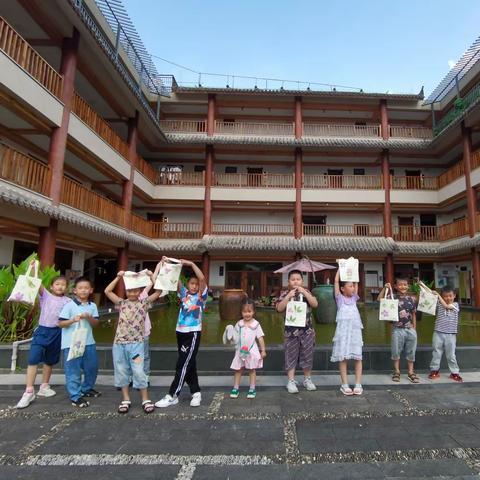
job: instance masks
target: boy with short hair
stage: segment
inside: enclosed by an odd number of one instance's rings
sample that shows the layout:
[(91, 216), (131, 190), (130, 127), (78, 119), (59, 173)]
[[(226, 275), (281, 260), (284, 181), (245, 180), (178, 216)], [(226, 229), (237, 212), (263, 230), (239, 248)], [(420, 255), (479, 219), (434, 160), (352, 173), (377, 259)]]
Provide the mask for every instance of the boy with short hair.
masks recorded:
[(297, 366), (303, 369), (304, 375), (303, 387), (308, 391), (315, 391), (316, 387), (311, 378), (315, 345), (315, 332), (312, 321), (312, 313), (311, 309), (318, 307), (318, 301), (308, 290), (303, 287), (303, 279), (302, 272), (298, 270), (293, 270), (288, 273), (288, 290), (281, 292), (276, 305), (277, 312), (284, 312), (290, 300), (302, 301), (307, 303), (307, 310), (306, 327), (285, 326), (284, 340), (285, 356), (285, 370), (287, 371), (288, 381), (286, 388), (288, 392), (293, 394), (298, 393), (297, 383), (295, 380), (295, 371)]
[(37, 395), (41, 397), (53, 397), (56, 393), (49, 385), (52, 372), (52, 367), (58, 363), (60, 359), (61, 345), (61, 330), (58, 325), (59, 321), (59, 315), (64, 306), (72, 300), (69, 297), (65, 296), (68, 286), (67, 278), (63, 276), (56, 276), (52, 281), (49, 292), (43, 285), (40, 289), (39, 299), (40, 309), (39, 325), (34, 331), (29, 353), (26, 383), (26, 389), (16, 407), (18, 409), (27, 408), (35, 398), (34, 384), (37, 373), (38, 365), (43, 362), (43, 379)]
[[(409, 282), (407, 278), (401, 277), (397, 277), (395, 281), (395, 291), (394, 298), (398, 300), (398, 314), (399, 320), (396, 322), (392, 322), (391, 343), (391, 355), (394, 370), (392, 374), (392, 381), (396, 382), (400, 382), (400, 356), (404, 350), (407, 361), (408, 369), (407, 376), (410, 382), (416, 384), (420, 382), (418, 375), (414, 372), (414, 366), (417, 343), (416, 320), (416, 306), (417, 300), (415, 296), (408, 293), (409, 289)], [(378, 300), (384, 298), (387, 288), (392, 291), (391, 283), (386, 283), (379, 295)]]
[[(200, 343), (203, 313), (208, 296), (208, 290), (204, 274), (193, 262), (181, 259), (181, 264), (192, 268), (195, 276), (189, 278), (186, 287), (179, 281), (178, 286), (178, 296), (180, 300), (180, 307), (176, 329), (178, 357), (175, 376), (168, 393), (165, 397), (155, 403), (155, 407), (162, 408), (178, 404), (178, 397), (185, 382), (189, 385), (192, 396), (190, 406), (197, 407), (201, 405), (201, 395), (196, 366), (196, 357)], [(161, 259), (166, 261), (166, 256)]]
[[(98, 370), (98, 361), (95, 342), (91, 328), (99, 324), (99, 316), (97, 306), (89, 300), (93, 290), (90, 280), (84, 276), (75, 280), (73, 292), (74, 296), (73, 301), (65, 305), (59, 316), (59, 325), (62, 329), (61, 348), (63, 352), (64, 367), (66, 382), (66, 387), (73, 406), (80, 408), (89, 407), (89, 401), (85, 399), (102, 395), (93, 388), (96, 382)], [(79, 323), (82, 327), (87, 329), (86, 347), (83, 356), (67, 361), (72, 340), (72, 336)], [(84, 375), (83, 384), (81, 380), (82, 370)]]
[(459, 373), (459, 367), (457, 362), (455, 353), (456, 345), (456, 337), (458, 329), (459, 306), (455, 299), (455, 294), (454, 290), (450, 285), (446, 285), (441, 290), (440, 296), (437, 291), (438, 300), (435, 323), (432, 341), (433, 352), (432, 353), (432, 360), (430, 364), (430, 373), (427, 378), (434, 380), (440, 378), (440, 363), (444, 351), (451, 374), (449, 378), (457, 382), (462, 382), (463, 380)]

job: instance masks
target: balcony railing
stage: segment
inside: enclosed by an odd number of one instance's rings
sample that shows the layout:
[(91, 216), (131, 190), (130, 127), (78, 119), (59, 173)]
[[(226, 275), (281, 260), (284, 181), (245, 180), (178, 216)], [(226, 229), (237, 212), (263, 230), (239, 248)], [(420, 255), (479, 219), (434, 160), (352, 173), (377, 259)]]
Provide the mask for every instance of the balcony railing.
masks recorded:
[(46, 62), (13, 28), (3, 17), (0, 17), (0, 50), (3, 51), (55, 96), (60, 99), (62, 93), (63, 83), (63, 77)]
[(0, 144), (0, 178), (9, 181), (25, 188), (47, 196), (50, 182), (50, 170), (48, 166), (6, 146)]
[(152, 234), (153, 238), (161, 238), (184, 239), (197, 239), (203, 236), (201, 223), (181, 223), (159, 222), (151, 222), (152, 228)]
[(357, 125), (339, 124), (335, 125), (329, 124), (317, 124), (303, 123), (303, 136), (326, 137), (380, 137), (380, 125)]
[(155, 185), (160, 183), (160, 175), (159, 171), (149, 164), (144, 158), (137, 154), (136, 165), (136, 169), (146, 178)]
[(303, 179), (303, 188), (310, 189), (353, 189), (370, 190), (383, 189), (383, 184), (382, 177), (379, 175), (328, 175), (304, 174)]
[(466, 218), (463, 218), (458, 220), (451, 223), (439, 226), (439, 241), (447, 240), (460, 237), (465, 236), (469, 234), (468, 229), (468, 222)]
[(185, 186), (204, 186), (205, 182), (203, 172), (190, 172), (160, 172), (158, 178), (158, 184), (162, 185)]
[(464, 167), (463, 162), (459, 162), (438, 176), (438, 188), (442, 188), (464, 175)]
[(433, 138), (433, 133), (431, 129), (423, 127), (417, 126), (390, 125), (389, 129), (391, 137), (402, 138), (407, 138), (424, 139), (429, 140)]
[(303, 224), (303, 234), (306, 236), (346, 236), (375, 237), (379, 237), (383, 236), (383, 225), (376, 225), (360, 224), (346, 225), (314, 224)]
[(240, 235), (265, 236), (269, 235), (280, 236), (293, 236), (293, 225), (263, 224), (222, 224), (214, 223), (212, 226), (212, 233), (215, 235)]
[(243, 173), (215, 173), (213, 177), (213, 185), (218, 187), (249, 188), (294, 188), (294, 174), (287, 174), (265, 173), (261, 174)]
[(294, 136), (294, 122), (286, 123), (268, 123), (246, 122), (233, 122), (215, 121), (215, 133), (221, 135), (231, 135), (254, 136)]
[(404, 242), (415, 242), (430, 241), (434, 242), (439, 241), (443, 241), (468, 235), (468, 225), (466, 219), (461, 219), (451, 223), (438, 226), (427, 226), (397, 225), (393, 227), (393, 236), (394, 240)]
[(427, 177), (422, 175), (420, 176), (391, 176), (391, 189), (412, 190), (438, 190), (438, 177)]
[(162, 130), (167, 133), (206, 133), (206, 121), (202, 120), (161, 120), (160, 125)]

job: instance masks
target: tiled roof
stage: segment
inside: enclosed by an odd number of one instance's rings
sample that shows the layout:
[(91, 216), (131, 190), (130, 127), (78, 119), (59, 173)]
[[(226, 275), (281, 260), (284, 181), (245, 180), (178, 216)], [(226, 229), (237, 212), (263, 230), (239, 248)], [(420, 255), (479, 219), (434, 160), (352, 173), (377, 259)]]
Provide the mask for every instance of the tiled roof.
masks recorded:
[(309, 253), (366, 253), (385, 254), (394, 252), (395, 243), (392, 238), (376, 237), (326, 237), (304, 236), (299, 241), (299, 251)]
[(247, 251), (270, 252), (294, 252), (298, 250), (298, 240), (288, 236), (204, 236), (202, 242), (206, 250), (210, 252), (243, 252)]
[(194, 240), (188, 239), (180, 240), (182, 239), (157, 239), (153, 241), (157, 250), (159, 250), (162, 254), (166, 252), (174, 254), (187, 253), (202, 253), (206, 251), (202, 240), (198, 239)]

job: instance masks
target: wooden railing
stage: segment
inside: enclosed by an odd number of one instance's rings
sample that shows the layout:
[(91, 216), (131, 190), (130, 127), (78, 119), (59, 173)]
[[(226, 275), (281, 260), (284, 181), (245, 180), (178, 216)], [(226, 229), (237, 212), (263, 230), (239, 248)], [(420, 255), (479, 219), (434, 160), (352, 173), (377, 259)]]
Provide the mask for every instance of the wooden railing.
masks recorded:
[(427, 177), (422, 175), (420, 176), (391, 176), (391, 189), (414, 190), (438, 190), (438, 177)]
[(472, 170), (480, 167), (480, 151), (478, 150), (474, 152), (471, 159), (471, 168)]
[(380, 137), (380, 125), (367, 125), (331, 124), (323, 124), (321, 123), (317, 124), (303, 123), (303, 136), (328, 137)]
[(93, 130), (107, 143), (121, 155), (128, 160), (128, 145), (92, 107), (81, 97), (75, 92), (73, 101), (72, 110), (77, 116)]
[(121, 227), (125, 226), (125, 213), (123, 207), (105, 197), (94, 192), (85, 186), (74, 181), (64, 177), (62, 185), (61, 203), (68, 205), (89, 214)]
[(462, 162), (459, 162), (438, 176), (438, 188), (442, 188), (451, 183), (458, 178), (464, 175), (464, 167)]
[(215, 134), (224, 135), (241, 135), (264, 136), (294, 136), (294, 122), (286, 123), (271, 123), (249, 122), (233, 122), (215, 121)]
[(202, 237), (202, 223), (181, 223), (159, 222), (150, 222), (152, 226), (152, 238), (166, 238), (181, 239), (179, 238), (196, 239)]
[(243, 173), (215, 173), (213, 177), (213, 185), (219, 187), (248, 188), (294, 188), (294, 174), (288, 174), (266, 173), (261, 174)]
[(439, 241), (447, 240), (464, 236), (468, 235), (468, 222), (466, 218), (463, 218), (449, 224), (445, 224), (438, 227), (439, 229)]
[(306, 236), (348, 236), (373, 237), (383, 236), (383, 225), (353, 224), (355, 225), (339, 225), (303, 224), (303, 234)]
[(293, 235), (293, 225), (265, 224), (218, 224), (216, 223), (212, 225), (212, 234), (217, 235), (250, 235), (255, 236), (272, 235), (289, 236)]
[(24, 69), (56, 97), (60, 98), (62, 93), (63, 83), (63, 77), (46, 62), (13, 28), (3, 17), (0, 17), (0, 49), (13, 59), (18, 65)]
[(48, 166), (4, 145), (0, 145), (0, 178), (11, 182), (46, 196), (48, 196), (48, 192), (50, 179), (50, 170)]
[(390, 125), (389, 129), (391, 137), (402, 138), (409, 138), (432, 139), (433, 137), (433, 133), (431, 129), (419, 126), (410, 126), (394, 125)]
[(158, 179), (158, 184), (162, 185), (185, 186), (204, 186), (204, 172), (193, 172), (183, 171), (181, 172), (160, 172)]
[(136, 169), (152, 183), (156, 185), (160, 183), (160, 175), (159, 171), (152, 166), (139, 155), (137, 155), (136, 164)]
[(434, 241), (438, 241), (439, 235), (438, 227), (434, 226), (424, 226), (402, 225), (395, 225), (393, 228), (393, 236), (394, 240), (404, 242)]
[(139, 234), (143, 235), (149, 238), (153, 238), (153, 228), (152, 223), (143, 217), (142, 217), (133, 213), (131, 215), (131, 220), (130, 229), (135, 232)]
[(164, 120), (160, 121), (161, 129), (167, 133), (206, 133), (206, 121), (202, 120)]
[(322, 189), (360, 189), (364, 190), (377, 189), (382, 189), (383, 187), (382, 177), (379, 175), (330, 175), (304, 174), (303, 179), (303, 188)]

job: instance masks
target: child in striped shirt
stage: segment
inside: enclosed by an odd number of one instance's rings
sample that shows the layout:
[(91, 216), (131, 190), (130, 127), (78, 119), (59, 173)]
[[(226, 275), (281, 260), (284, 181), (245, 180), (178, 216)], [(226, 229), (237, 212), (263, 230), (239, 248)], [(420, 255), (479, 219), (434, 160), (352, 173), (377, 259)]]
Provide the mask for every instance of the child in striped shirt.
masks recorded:
[(459, 369), (455, 354), (456, 344), (456, 336), (458, 328), (459, 306), (455, 299), (455, 294), (454, 289), (447, 285), (442, 288), (441, 293), (438, 297), (438, 301), (432, 343), (433, 351), (428, 378), (434, 380), (440, 377), (439, 369), (442, 356), (444, 352), (447, 360), (448, 366), (451, 372), (449, 378), (457, 382), (463, 382), (462, 378), (459, 374)]

